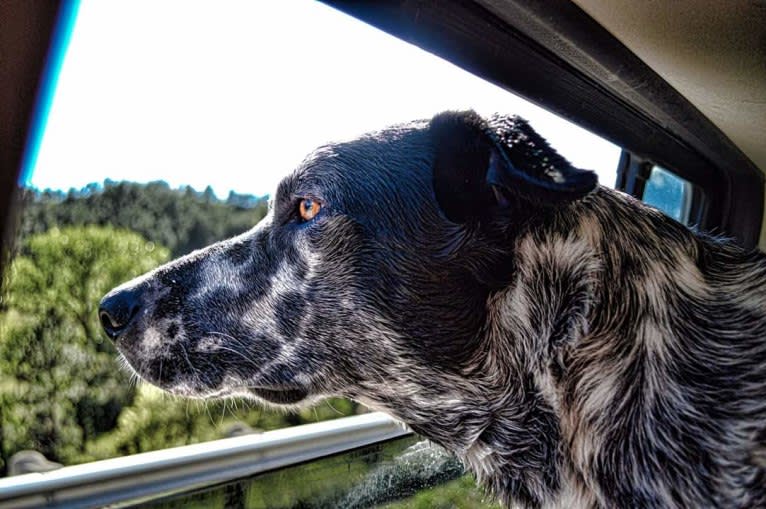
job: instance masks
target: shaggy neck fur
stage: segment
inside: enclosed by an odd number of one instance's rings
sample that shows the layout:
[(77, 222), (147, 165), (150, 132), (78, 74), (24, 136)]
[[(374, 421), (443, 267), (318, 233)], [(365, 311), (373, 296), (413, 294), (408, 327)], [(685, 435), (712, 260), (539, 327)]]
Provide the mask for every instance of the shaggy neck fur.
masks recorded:
[[(764, 395), (766, 374), (766, 256), (700, 236), (629, 197), (602, 189), (555, 215), (544, 226), (516, 240), (514, 278), (508, 288), (492, 296), (488, 305), (490, 316), (479, 356), (462, 381), (463, 393), (445, 405), (423, 397), (422, 417), (408, 416), (413, 428), (459, 454), (482, 482), (507, 504), (525, 507), (749, 507), (766, 505), (766, 435)], [(441, 406), (440, 421), (426, 417), (435, 404)]]

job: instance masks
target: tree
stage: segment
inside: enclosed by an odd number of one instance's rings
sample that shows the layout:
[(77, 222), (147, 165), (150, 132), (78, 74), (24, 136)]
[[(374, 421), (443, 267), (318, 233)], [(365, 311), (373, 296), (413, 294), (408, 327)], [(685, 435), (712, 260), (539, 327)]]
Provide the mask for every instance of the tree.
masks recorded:
[(75, 462), (84, 451), (86, 442), (115, 427), (121, 409), (132, 402), (135, 393), (127, 374), (115, 369), (116, 350), (105, 338), (98, 323), (97, 308), (100, 299), (109, 289), (166, 261), (169, 251), (132, 232), (106, 227), (89, 226), (63, 229), (54, 228), (47, 232), (30, 236), (21, 248), (21, 254), (11, 263), (0, 315), (0, 449), (3, 465), (14, 452), (23, 449), (36, 449), (51, 459), (64, 463)]

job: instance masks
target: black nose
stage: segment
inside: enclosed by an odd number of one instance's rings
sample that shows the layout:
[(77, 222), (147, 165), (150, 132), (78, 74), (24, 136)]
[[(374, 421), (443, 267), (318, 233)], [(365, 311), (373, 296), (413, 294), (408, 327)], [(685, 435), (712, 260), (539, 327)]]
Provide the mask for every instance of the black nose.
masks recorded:
[(99, 318), (102, 326), (109, 337), (114, 340), (127, 328), (140, 309), (141, 305), (141, 294), (142, 292), (140, 287), (133, 287), (122, 290), (113, 291), (103, 298), (100, 304), (99, 311)]

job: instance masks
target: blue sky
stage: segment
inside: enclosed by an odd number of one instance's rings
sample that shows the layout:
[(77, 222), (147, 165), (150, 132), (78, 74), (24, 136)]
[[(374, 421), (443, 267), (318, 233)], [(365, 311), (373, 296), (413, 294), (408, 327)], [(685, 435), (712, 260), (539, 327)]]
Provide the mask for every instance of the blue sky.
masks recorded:
[(165, 180), (173, 187), (189, 184), (200, 190), (210, 184), (220, 197), (232, 191), (261, 195), (270, 193), (280, 178), (296, 166), (314, 147), (329, 141), (347, 139), (387, 125), (430, 116), (442, 110), (472, 108), (482, 114), (515, 113), (528, 118), (555, 148), (578, 166), (598, 171), (602, 183), (613, 184), (619, 148), (549, 113), (434, 56), (323, 5), (301, 0), (279, 2), (175, 0), (149, 0), (113, 1), (83, 0), (62, 68), (36, 164), (27, 184), (40, 188), (67, 189), (109, 179), (138, 181)]

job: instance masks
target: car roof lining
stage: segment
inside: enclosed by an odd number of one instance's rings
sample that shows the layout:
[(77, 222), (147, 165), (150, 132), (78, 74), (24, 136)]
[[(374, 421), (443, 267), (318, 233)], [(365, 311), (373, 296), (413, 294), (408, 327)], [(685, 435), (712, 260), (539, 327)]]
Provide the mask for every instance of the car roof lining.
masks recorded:
[(577, 5), (621, 42), (695, 106), (738, 146), (741, 151), (762, 171), (766, 171), (766, 145), (763, 141), (763, 134), (766, 130), (766, 2), (755, 0), (702, 0), (670, 2), (663, 0), (648, 0), (637, 2), (633, 0), (573, 0)]

